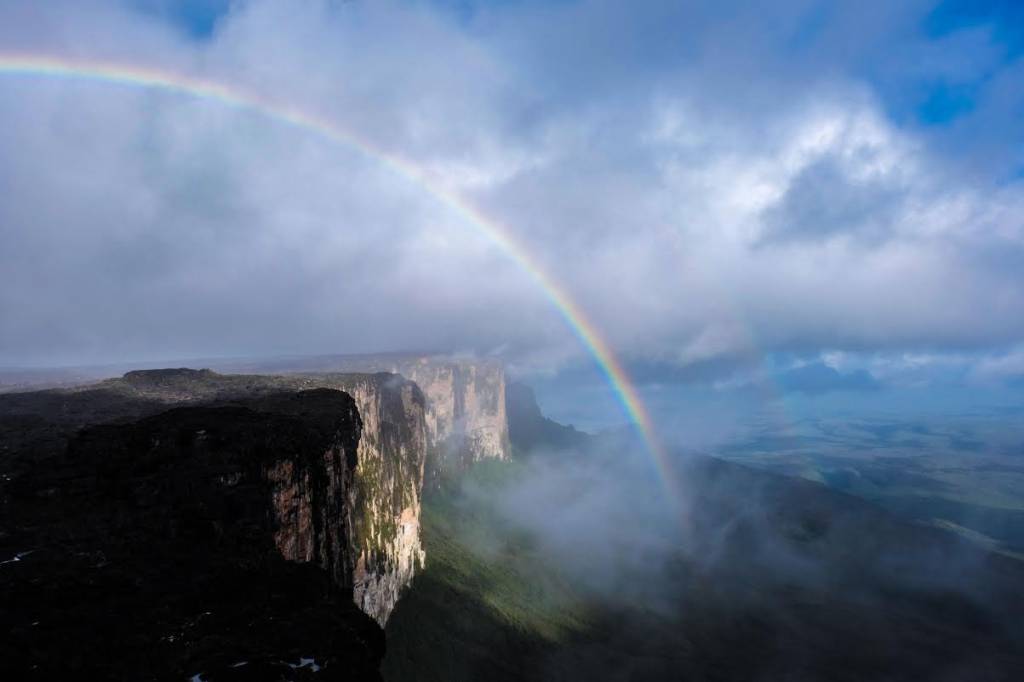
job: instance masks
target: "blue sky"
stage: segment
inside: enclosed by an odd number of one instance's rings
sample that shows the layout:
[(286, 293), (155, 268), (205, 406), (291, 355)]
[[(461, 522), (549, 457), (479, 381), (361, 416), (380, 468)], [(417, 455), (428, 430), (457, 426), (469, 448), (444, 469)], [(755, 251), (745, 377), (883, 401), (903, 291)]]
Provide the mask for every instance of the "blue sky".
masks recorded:
[[(942, 145), (942, 136), (959, 121), (977, 113), (979, 105), (998, 95), (993, 92), (1007, 69), (1012, 69), (1024, 48), (1024, 5), (1014, 0), (949, 0), (905, 3), (908, 11), (896, 14), (891, 25), (884, 26), (874, 48), (866, 51), (849, 50), (847, 62), (838, 64), (874, 87), (891, 117), (901, 125), (922, 128)], [(787, 35), (780, 43), (779, 51), (790, 51), (790, 58), (813, 60), (846, 28), (843, 3), (799, 2)], [(218, 21), (225, 18), (231, 7), (231, 0), (127, 0), (134, 8), (171, 23), (197, 40), (210, 39)], [(678, 58), (686, 60), (687, 45), (673, 39), (671, 18), (683, 16), (691, 3), (654, 2), (647, 5), (663, 7), (650, 13), (658, 19), (649, 23), (639, 22), (639, 32), (635, 37), (641, 47), (641, 58), (652, 60), (648, 66), (657, 67)], [(502, 11), (522, 12), (524, 8), (578, 4), (568, 0), (427, 0), (407, 4), (435, 7), (471, 27), (499, 21)], [(1019, 149), (1024, 146), (1024, 137), (1007, 121), (993, 130), (981, 122), (968, 126), (975, 137), (980, 130), (1010, 135), (1006, 146), (1018, 147), (989, 171), (1012, 178), (1024, 170), (1024, 160)], [(745, 3), (714, 3), (725, 17), (735, 10), (741, 22)], [(1016, 92), (1017, 113), (1024, 104), (1024, 95)], [(642, 16), (651, 10), (645, 6), (631, 13)]]
[(209, 38), (213, 32), (217, 22), (230, 10), (230, 0), (129, 0), (133, 8), (173, 24), (191, 36), (197, 39)]

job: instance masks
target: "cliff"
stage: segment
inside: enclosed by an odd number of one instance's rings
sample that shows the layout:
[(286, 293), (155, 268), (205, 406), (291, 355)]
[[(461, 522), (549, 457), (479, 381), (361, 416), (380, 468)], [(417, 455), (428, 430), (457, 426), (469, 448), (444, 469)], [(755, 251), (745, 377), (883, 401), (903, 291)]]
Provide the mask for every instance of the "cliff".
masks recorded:
[(357, 455), (362, 428), (354, 399), (338, 390), (318, 390), (295, 393), (269, 393), (243, 404), (178, 408), (133, 422), (87, 428), (71, 438), (65, 450), (15, 478), (4, 477), (0, 594), (5, 605), (0, 620), (0, 669), (11, 679), (303, 679), (320, 668), (339, 678), (377, 681), (384, 648), (382, 630), (351, 602), (352, 554), (358, 522), (349, 503), (356, 492)]
[(564, 425), (544, 416), (537, 402), (533, 389), (523, 383), (509, 382), (506, 388), (506, 401), (511, 444), (518, 454), (528, 455), (538, 451), (560, 451), (559, 456), (565, 456), (565, 451), (574, 451), (583, 450), (594, 445), (595, 437), (580, 431), (570, 425)]
[[(383, 625), (402, 591), (425, 560), (420, 538), (420, 504), (427, 444), (425, 397), (413, 382), (388, 374), (328, 374), (283, 376), (223, 375), (207, 370), (172, 369), (130, 372), (121, 378), (82, 388), (0, 396), (0, 439), (14, 452), (31, 452), (34, 461), (60, 452), (75, 431), (85, 425), (135, 418), (156, 413), (176, 405), (201, 405), (229, 401), (254, 401), (277, 392), (319, 388), (337, 389), (352, 395), (363, 425), (356, 449), (351, 486), (346, 490), (346, 503), (351, 511), (351, 544), (346, 566), (335, 565), (331, 572), (338, 584), (351, 589), (354, 602)], [(309, 546), (288, 547), (290, 558), (309, 558)]]
[(356, 546), (359, 550), (353, 569), (353, 597), (359, 606), (383, 625), (397, 602), (403, 588), (410, 584), (418, 567), (426, 561), (420, 537), (421, 500), (427, 444), (424, 416), (425, 402), (421, 392), (413, 383), (391, 375), (340, 375), (332, 377), (295, 378), (299, 383), (328, 384), (346, 391), (353, 397), (363, 418), (363, 437), (359, 442), (353, 504), (356, 513), (354, 529)]
[(427, 399), (426, 420), (428, 451), (425, 479), (427, 487), (436, 487), (444, 479), (459, 478), (472, 463), (485, 459), (507, 460), (511, 451), (506, 410), (506, 380), (503, 365), (495, 359), (466, 358), (442, 355), (381, 354), (377, 355), (355, 355), (300, 359), (268, 365), (276, 372), (292, 373), (330, 370), (342, 372), (388, 372), (398, 374), (415, 382), (423, 391)]
[(508, 459), (510, 450), (505, 398), (505, 377), (503, 367), (497, 362), (473, 360), (443, 359), (425, 357), (395, 363), (395, 371), (410, 379), (420, 386), (427, 398), (427, 429), (429, 437), (427, 484), (433, 485), (448, 477), (461, 475), (472, 463), (485, 459)]

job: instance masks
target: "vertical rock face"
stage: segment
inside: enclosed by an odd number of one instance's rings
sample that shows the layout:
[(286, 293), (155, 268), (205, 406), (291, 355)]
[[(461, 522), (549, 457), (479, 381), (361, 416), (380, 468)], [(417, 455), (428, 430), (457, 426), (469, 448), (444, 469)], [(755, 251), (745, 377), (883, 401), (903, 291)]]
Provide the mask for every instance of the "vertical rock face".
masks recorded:
[[(420, 506), (427, 449), (426, 406), (423, 394), (413, 382), (391, 374), (326, 374), (275, 376), (218, 374), (207, 370), (174, 369), (130, 372), (121, 379), (107, 381), (84, 390), (65, 390), (0, 396), (0, 418), (22, 420), (41, 413), (69, 433), (86, 424), (143, 416), (175, 406), (231, 402), (258, 407), (276, 392), (322, 388), (342, 390), (354, 399), (361, 422), (361, 436), (352, 455), (351, 486), (331, 490), (333, 504), (346, 506), (350, 541), (343, 566), (329, 546), (312, 545), (307, 530), (318, 523), (308, 495), (312, 481), (286, 461), (267, 473), (276, 486), (274, 495), (282, 518), (282, 529), (275, 542), (285, 557), (297, 561), (314, 561), (326, 566), (338, 584), (350, 588), (356, 604), (383, 625), (400, 595), (425, 559), (420, 538)], [(44, 421), (36, 440), (55, 441), (51, 425)]]
[[(171, 406), (253, 401), (275, 392), (326, 388), (344, 391), (353, 397), (363, 424), (350, 486), (344, 500), (351, 513), (351, 543), (346, 567), (336, 563), (329, 567), (336, 582), (351, 587), (356, 604), (383, 625), (401, 594), (425, 560), (420, 533), (421, 496), (425, 485), (436, 488), (443, 479), (456, 477), (472, 463), (486, 458), (506, 459), (510, 453), (504, 369), (497, 361), (436, 356), (346, 356), (331, 365), (343, 371), (277, 375), (225, 375), (206, 370), (175, 369), (138, 371), (89, 387), (0, 396), (0, 421), (13, 418), (20, 434), (51, 445), (70, 434), (81, 426), (155, 414)], [(269, 473), (281, 484), (277, 494), (282, 512), (296, 528), (316, 522), (304, 495), (309, 484), (286, 465)], [(284, 556), (297, 561), (321, 561), (320, 549), (307, 544), (308, 534), (285, 533), (276, 541)], [(47, 417), (41, 429), (26, 429), (25, 421), (41, 414)]]
[(6, 564), (0, 575), (0, 674), (13, 679), (189, 679), (305, 679), (301, 660), (311, 661), (337, 678), (375, 680), (384, 645), (380, 629), (350, 601), (354, 520), (348, 500), (353, 496), (361, 423), (354, 399), (340, 391), (322, 390), (267, 395), (231, 405), (180, 407), (129, 423), (89, 427), (71, 439), (64, 451), (0, 486), (4, 522), (0, 545)]
[[(342, 375), (329, 381), (350, 394), (355, 400), (363, 420), (363, 436), (359, 444), (352, 499), (354, 514), (354, 535), (357, 551), (353, 568), (353, 597), (361, 608), (383, 625), (396, 603), (402, 589), (411, 582), (417, 567), (423, 565), (425, 558), (420, 536), (421, 499), (427, 441), (425, 426), (425, 402), (421, 391), (413, 383), (391, 375)], [(323, 379), (314, 377), (307, 380), (318, 382)]]
[(508, 459), (510, 451), (505, 395), (505, 379), (503, 367), (498, 362), (488, 361), (431, 358), (427, 357), (397, 363), (395, 370), (418, 384), (427, 397), (427, 428), (430, 445), (427, 478), (428, 482), (435, 482), (447, 475), (460, 473), (472, 463), (484, 459)]
[[(494, 359), (464, 358), (440, 355), (367, 355), (363, 356), (340, 356), (322, 359), (320, 364), (345, 372), (391, 372), (412, 380), (421, 388), (426, 397), (426, 422), (428, 454), (425, 479), (427, 487), (434, 487), (444, 478), (459, 476), (471, 463), (485, 459), (507, 459), (511, 452), (506, 411), (506, 380), (503, 365)], [(284, 371), (298, 371), (296, 367), (285, 364), (280, 368)]]
[[(242, 402), (264, 414), (293, 416), (312, 423), (324, 434), (336, 432), (340, 423), (345, 427), (345, 438), (339, 441), (337, 434), (332, 444), (322, 455), (304, 458), (282, 457), (263, 463), (259, 476), (270, 485), (274, 526), (274, 543), (283, 558), (291, 561), (315, 563), (325, 570), (335, 585), (343, 587), (352, 584), (353, 553), (359, 546), (354, 540), (355, 522), (353, 501), (358, 498), (355, 489), (362, 424), (352, 397), (330, 389), (315, 389), (292, 395), (269, 396)], [(233, 470), (219, 475), (225, 485), (238, 485), (244, 473)], [(288, 432), (279, 427), (273, 438), (288, 438)], [(204, 431), (202, 440), (209, 438)]]

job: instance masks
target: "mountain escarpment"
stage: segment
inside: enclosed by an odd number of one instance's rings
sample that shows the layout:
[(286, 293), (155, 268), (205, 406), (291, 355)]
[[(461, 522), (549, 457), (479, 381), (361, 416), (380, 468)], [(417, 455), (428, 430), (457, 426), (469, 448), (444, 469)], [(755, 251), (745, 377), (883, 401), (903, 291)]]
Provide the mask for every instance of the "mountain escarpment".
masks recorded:
[(505, 400), (506, 391), (504, 370), (500, 363), (491, 361), (420, 358), (397, 363), (396, 370), (419, 385), (428, 400), (427, 425), (430, 445), (427, 476), (428, 485), (439, 483), (442, 479), (461, 476), (473, 463), (486, 459), (508, 459), (510, 450)]
[[(344, 501), (350, 517), (350, 540), (344, 564), (331, 567), (333, 578), (342, 588), (350, 590), (356, 604), (383, 625), (402, 591), (425, 560), (420, 538), (420, 503), (427, 446), (424, 396), (414, 383), (390, 374), (330, 374), (279, 376), (249, 375), (223, 375), (207, 370), (172, 369), (129, 372), (124, 377), (81, 388), (0, 395), (0, 436), (3, 440), (5, 468), (15, 477), (20, 471), (40, 466), (61, 453), (82, 426), (135, 419), (179, 406), (232, 402), (248, 404), (280, 392), (323, 388), (339, 390), (352, 396), (362, 426), (355, 450), (351, 485), (346, 488)], [(295, 558), (308, 556), (309, 547), (288, 548)]]
[[(473, 463), (488, 459), (507, 460), (511, 452), (506, 404), (506, 377), (502, 362), (488, 358), (456, 357), (446, 355), (382, 354), (335, 356), (294, 363), (283, 362), (273, 366), (274, 370), (292, 373), (328, 367), (335, 372), (388, 372), (398, 374), (416, 383), (426, 396), (427, 457), (425, 479), (428, 488), (436, 489), (442, 481), (457, 481)], [(302, 376), (323, 376), (323, 374), (302, 374)]]
[(353, 498), (362, 425), (354, 399), (343, 392), (325, 389), (271, 394), (232, 404), (180, 407), (134, 421), (84, 428), (41, 465), (3, 482), (0, 589), (5, 606), (0, 621), (0, 666), (10, 679), (303, 679), (319, 668), (346, 679), (377, 680), (384, 633), (352, 601), (353, 548), (358, 538)]
[(411, 582), (417, 566), (424, 563), (424, 555), (420, 538), (420, 506), (427, 449), (426, 407), (423, 395), (414, 383), (392, 374), (333, 373), (281, 376), (241, 375), (221, 375), (207, 371), (190, 374), (156, 371), (129, 372), (121, 381), (143, 398), (176, 401), (187, 395), (189, 401), (237, 399), (282, 389), (328, 388), (343, 391), (354, 398), (362, 423), (362, 436), (359, 441), (350, 503), (353, 511), (353, 550), (351, 572), (354, 601), (366, 612), (383, 625), (398, 599), (402, 589)]

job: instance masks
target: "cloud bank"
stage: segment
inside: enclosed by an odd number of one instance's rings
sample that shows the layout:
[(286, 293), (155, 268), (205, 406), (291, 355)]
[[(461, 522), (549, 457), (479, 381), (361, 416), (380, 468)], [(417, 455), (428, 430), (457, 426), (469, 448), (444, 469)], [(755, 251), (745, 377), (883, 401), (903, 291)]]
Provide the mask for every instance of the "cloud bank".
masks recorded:
[[(107, 60), (216, 79), (324, 116), (371, 144), (420, 167), (436, 183), (466, 198), (526, 245), (536, 261), (564, 285), (619, 354), (629, 360), (677, 369), (742, 365), (765, 353), (978, 356), (980, 378), (1014, 368), (1024, 336), (1024, 184), (1011, 142), (1024, 138), (1021, 124), (1008, 114), (1024, 100), (1022, 61), (1012, 40), (989, 17), (937, 28), (935, 3), (779, 3), (768, 11), (752, 3), (619, 3), (599, 1), (494, 3), (354, 2), (261, 0), (207, 5), (208, 14), (170, 13), (159, 3), (96, 2), (0, 3), (0, 51)], [(252, 113), (178, 95), (87, 81), (3, 75), (0, 86), (0, 365), (75, 363), (171, 357), (428, 349), (502, 353), (524, 366), (557, 366), (580, 359), (583, 352), (541, 290), (500, 249), (429, 193), (364, 155)], [(966, 104), (939, 106), (934, 100), (952, 89), (971, 93)], [(867, 387), (875, 374), (852, 379)]]

